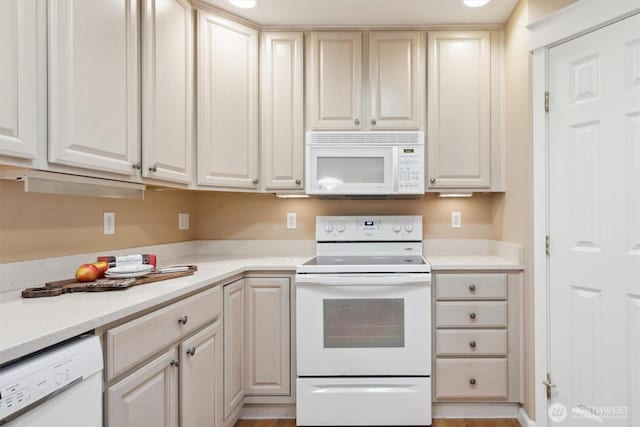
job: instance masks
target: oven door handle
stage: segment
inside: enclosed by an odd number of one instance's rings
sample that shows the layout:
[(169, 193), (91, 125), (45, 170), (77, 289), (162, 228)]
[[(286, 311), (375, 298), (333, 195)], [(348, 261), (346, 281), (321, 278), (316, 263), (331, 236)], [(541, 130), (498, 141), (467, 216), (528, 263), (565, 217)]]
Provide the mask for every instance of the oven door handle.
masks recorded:
[(431, 281), (431, 274), (427, 273), (416, 273), (412, 274), (373, 274), (351, 275), (311, 274), (300, 274), (296, 275), (296, 286), (388, 286), (411, 285), (428, 285)]

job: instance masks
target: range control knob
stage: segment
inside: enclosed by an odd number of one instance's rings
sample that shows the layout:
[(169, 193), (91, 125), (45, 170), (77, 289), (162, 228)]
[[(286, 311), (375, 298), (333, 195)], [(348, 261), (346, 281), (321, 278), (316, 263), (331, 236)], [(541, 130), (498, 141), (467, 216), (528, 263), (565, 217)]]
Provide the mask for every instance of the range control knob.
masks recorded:
[(345, 230), (346, 229), (344, 225), (343, 224), (339, 224), (337, 227), (337, 231), (340, 233), (343, 233)]
[(325, 232), (327, 233), (331, 233), (333, 230), (333, 225), (331, 224), (325, 224), (324, 229)]
[(58, 373), (55, 377), (55, 382), (57, 385), (61, 385), (64, 383), (65, 377), (63, 373)]
[(404, 226), (406, 232), (410, 233), (414, 230), (414, 226), (411, 224), (406, 224), (405, 227)]
[(397, 233), (399, 233), (401, 231), (401, 227), (400, 224), (395, 224), (392, 226), (392, 230)]

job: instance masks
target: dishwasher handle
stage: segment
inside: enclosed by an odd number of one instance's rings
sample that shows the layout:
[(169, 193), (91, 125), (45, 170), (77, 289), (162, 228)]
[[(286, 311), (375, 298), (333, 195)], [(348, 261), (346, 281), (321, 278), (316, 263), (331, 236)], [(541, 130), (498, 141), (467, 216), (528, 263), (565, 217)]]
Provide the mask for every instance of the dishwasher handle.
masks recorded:
[(414, 273), (412, 274), (300, 274), (296, 275), (296, 286), (391, 286), (412, 285), (425, 286), (430, 284), (431, 280), (431, 274), (427, 273)]

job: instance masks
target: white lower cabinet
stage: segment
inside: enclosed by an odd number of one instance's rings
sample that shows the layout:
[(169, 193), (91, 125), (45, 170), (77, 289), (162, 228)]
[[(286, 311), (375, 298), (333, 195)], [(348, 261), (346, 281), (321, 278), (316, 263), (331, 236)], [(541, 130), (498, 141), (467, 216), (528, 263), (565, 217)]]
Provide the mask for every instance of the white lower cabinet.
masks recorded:
[(223, 305), (224, 319), (224, 419), (228, 419), (241, 403), (245, 395), (244, 365), (245, 349), (244, 339), (245, 309), (245, 280), (241, 279), (224, 287), (224, 301)]

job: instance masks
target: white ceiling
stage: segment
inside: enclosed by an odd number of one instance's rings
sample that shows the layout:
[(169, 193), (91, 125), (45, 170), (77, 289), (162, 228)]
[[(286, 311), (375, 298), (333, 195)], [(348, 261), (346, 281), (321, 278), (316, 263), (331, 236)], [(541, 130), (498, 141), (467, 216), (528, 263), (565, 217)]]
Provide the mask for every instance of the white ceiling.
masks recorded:
[(463, 5), (462, 0), (257, 0), (257, 6), (252, 9), (243, 9), (232, 6), (227, 0), (204, 0), (208, 3), (262, 25), (307, 26), (382, 26), (405, 25), (422, 26), (446, 24), (503, 24), (508, 18), (519, 0), (492, 0), (488, 5), (478, 8), (469, 8)]

